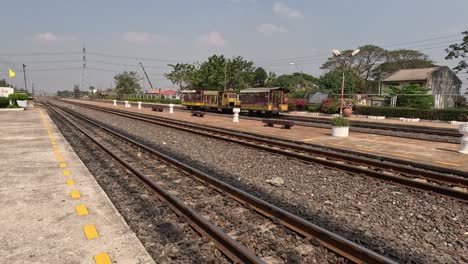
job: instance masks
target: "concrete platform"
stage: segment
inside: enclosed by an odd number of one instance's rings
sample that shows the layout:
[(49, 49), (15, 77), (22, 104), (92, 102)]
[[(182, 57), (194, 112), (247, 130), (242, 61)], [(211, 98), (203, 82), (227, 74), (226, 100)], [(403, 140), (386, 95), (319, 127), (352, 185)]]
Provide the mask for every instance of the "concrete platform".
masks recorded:
[(273, 128), (264, 126), (261, 121), (249, 120), (240, 119), (240, 123), (233, 123), (230, 115), (223, 116), (217, 115), (206, 115), (202, 118), (198, 117), (194, 117), (188, 112), (184, 112), (175, 110), (174, 115), (167, 112), (155, 112), (145, 108), (138, 110), (135, 103), (131, 108), (125, 108), (122, 104), (115, 107), (106, 103), (82, 100), (78, 100), (78, 102), (136, 112), (180, 120), (189, 121), (194, 123), (227, 128), (254, 133), (261, 135), (269, 135), (289, 139), (327, 146), (331, 146), (353, 150), (359, 152), (376, 154), (393, 158), (401, 159), (455, 169), (468, 171), (468, 155), (458, 153), (459, 144), (444, 143), (421, 140), (354, 132), (350, 132), (350, 136), (346, 138), (336, 138), (331, 136), (331, 129), (309, 127), (299, 126), (295, 126), (291, 129), (282, 129), (278, 127)]
[[(352, 121), (374, 123), (379, 124), (402, 125), (419, 127), (434, 128), (443, 128), (457, 130), (459, 126), (450, 124), (450, 122), (446, 121), (434, 121), (424, 120), (417, 122), (406, 122), (402, 121), (397, 118), (373, 119), (357, 117), (348, 117)], [(308, 117), (319, 118), (327, 120), (331, 120), (333, 117), (329, 115), (312, 116), (297, 114), (285, 114), (290, 116), (307, 118)]]
[(93, 177), (62, 136), (45, 111), (35, 109), (21, 112), (0, 113), (0, 191), (0, 263), (155, 263), (135, 235), (130, 229)]

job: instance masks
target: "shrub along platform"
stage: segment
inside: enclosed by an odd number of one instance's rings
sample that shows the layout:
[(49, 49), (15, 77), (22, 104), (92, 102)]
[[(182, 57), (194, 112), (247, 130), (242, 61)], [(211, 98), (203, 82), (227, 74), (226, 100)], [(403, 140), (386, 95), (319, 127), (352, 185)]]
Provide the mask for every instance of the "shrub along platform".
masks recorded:
[(468, 109), (420, 109), (412, 108), (390, 107), (377, 107), (361, 106), (357, 106), (354, 110), (354, 114), (361, 115), (368, 115), (377, 116), (413, 118), (417, 118), (429, 120), (457, 121), (465, 121), (464, 118), (468, 118)]

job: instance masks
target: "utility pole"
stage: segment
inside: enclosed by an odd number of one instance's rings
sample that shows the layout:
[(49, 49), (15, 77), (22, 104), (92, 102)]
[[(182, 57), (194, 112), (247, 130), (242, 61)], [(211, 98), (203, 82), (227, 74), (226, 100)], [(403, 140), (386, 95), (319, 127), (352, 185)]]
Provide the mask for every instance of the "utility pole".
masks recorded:
[(32, 95), (34, 98), (35, 92), (34, 83), (32, 83)]
[(227, 89), (227, 60), (225, 63), (225, 84), (224, 91), (228, 90)]
[[(153, 86), (148, 76), (142, 63), (141, 61), (140, 64), (145, 75), (152, 90), (153, 90)], [(161, 88), (159, 88), (159, 97), (161, 100)]]
[(24, 64), (21, 66), (23, 66), (24, 80), (24, 82), (26, 93), (28, 93), (27, 85), (26, 76), (26, 66), (28, 65)]
[(74, 92), (74, 96), (75, 98), (79, 98), (81, 94), (80, 93), (80, 89), (81, 89), (87, 85), (87, 86), (89, 90), (90, 84), (90, 83), (87, 70), (86, 55), (86, 50), (84, 45), (82, 51), (83, 52), (83, 56), (82, 59), (83, 63), (80, 81), (80, 84), (77, 90), (75, 86)]

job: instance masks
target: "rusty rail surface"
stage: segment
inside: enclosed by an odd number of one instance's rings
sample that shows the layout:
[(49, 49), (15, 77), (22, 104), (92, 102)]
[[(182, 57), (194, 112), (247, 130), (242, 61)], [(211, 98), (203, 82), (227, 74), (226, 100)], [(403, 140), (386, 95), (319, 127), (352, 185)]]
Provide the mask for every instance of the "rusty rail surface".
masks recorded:
[(220, 191), (230, 196), (244, 204), (248, 204), (252, 208), (263, 215), (277, 221), (304, 236), (316, 238), (324, 246), (334, 252), (356, 263), (397, 263), (392, 260), (329, 231), (271, 204), (215, 178), (199, 170), (166, 155), (152, 148), (138, 142), (107, 127), (97, 123), (82, 115), (65, 108), (54, 106), (89, 123), (114, 136), (128, 142), (145, 150), (168, 163), (173, 165), (178, 168), (201, 181), (206, 183)]

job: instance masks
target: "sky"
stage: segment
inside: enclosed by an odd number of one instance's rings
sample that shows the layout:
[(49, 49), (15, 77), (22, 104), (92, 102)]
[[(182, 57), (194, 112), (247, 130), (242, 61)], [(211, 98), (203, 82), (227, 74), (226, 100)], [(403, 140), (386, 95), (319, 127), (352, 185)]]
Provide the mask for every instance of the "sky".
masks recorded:
[[(125, 70), (133, 70), (144, 76), (138, 62), (143, 63), (154, 86), (163, 89), (173, 89), (173, 85), (162, 75), (170, 71), (169, 63), (202, 61), (211, 55), (241, 56), (268, 70), (281, 74), (302, 71), (318, 77), (325, 72), (319, 68), (330, 54), (331, 49), (353, 49), (366, 44), (378, 45), (388, 49), (408, 48), (422, 51), (439, 65), (455, 66), (457, 62), (445, 60), (445, 49), (449, 44), (461, 41), (461, 32), (468, 29), (468, 0), (394, 0), (390, 1), (378, 0), (288, 0), (279, 1), (257, 0), (86, 0), (7, 0), (0, 0), (2, 19), (0, 46), (0, 79), (7, 78), (8, 67), (14, 69), (18, 75), (11, 82), (19, 87), (24, 87), (22, 64), (26, 64), (28, 89), (34, 83), (36, 91), (54, 92), (58, 90), (72, 90), (74, 84), (80, 84), (82, 69), (82, 47), (86, 46), (89, 83), (99, 89), (105, 89), (113, 85), (113, 76)], [(463, 82), (464, 89), (468, 87), (468, 74), (458, 75)], [(142, 83), (145, 89), (149, 89), (148, 82)]]

